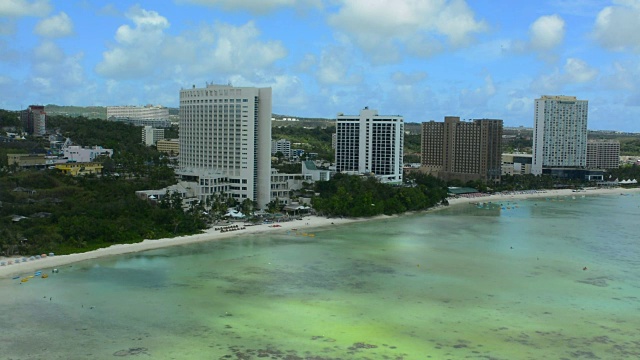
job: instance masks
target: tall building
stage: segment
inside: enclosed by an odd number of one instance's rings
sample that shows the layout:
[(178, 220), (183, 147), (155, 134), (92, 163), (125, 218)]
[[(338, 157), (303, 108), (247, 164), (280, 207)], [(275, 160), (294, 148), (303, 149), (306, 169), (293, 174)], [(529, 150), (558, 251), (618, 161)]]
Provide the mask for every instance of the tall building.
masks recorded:
[(228, 85), (207, 84), (206, 88), (181, 89), (180, 94), (179, 174), (183, 180), (196, 182), (198, 187), (197, 193), (201, 200), (212, 194), (224, 193), (241, 202), (247, 198), (256, 202), (258, 208), (262, 209), (270, 202), (271, 178), (271, 128), (272, 88), (235, 87)]
[(587, 145), (587, 163), (586, 167), (589, 169), (608, 169), (619, 168), (620, 160), (620, 142), (615, 140), (588, 140)]
[(24, 129), (28, 134), (36, 136), (44, 136), (46, 133), (46, 116), (45, 107), (40, 105), (31, 105), (25, 110), (21, 111), (21, 119), (23, 123)]
[(578, 100), (573, 96), (543, 96), (535, 101), (535, 106), (533, 142), (532, 174), (539, 175), (543, 173), (543, 169), (582, 169), (586, 168), (587, 150), (587, 128), (588, 100)]
[(164, 139), (164, 129), (159, 128), (155, 128), (151, 126), (144, 126), (142, 130), (142, 143), (146, 146), (151, 146), (156, 144), (160, 140)]
[(335, 154), (336, 170), (340, 172), (355, 174), (372, 174), (382, 182), (402, 183), (402, 178), (404, 131), (403, 117), (397, 116), (378, 115), (377, 111), (366, 108), (361, 110), (359, 115), (338, 115), (336, 125), (336, 150)]
[(421, 163), (422, 171), (445, 180), (452, 180), (457, 179), (462, 181), (481, 180), (488, 182), (496, 182), (500, 180), (501, 174), (501, 156), (503, 121), (492, 119), (480, 119), (469, 122), (461, 122), (459, 117), (447, 116), (443, 122), (430, 121), (422, 123), (421, 154)]
[(147, 106), (107, 106), (107, 119), (111, 121), (119, 121), (129, 123), (138, 126), (152, 126), (158, 128), (167, 128), (171, 126), (169, 118), (169, 109), (161, 106), (145, 105)]
[(282, 139), (278, 140), (272, 140), (271, 145), (271, 155), (275, 155), (277, 152), (281, 152), (285, 158), (289, 159), (291, 157), (292, 153), (291, 146), (291, 142), (285, 139)]

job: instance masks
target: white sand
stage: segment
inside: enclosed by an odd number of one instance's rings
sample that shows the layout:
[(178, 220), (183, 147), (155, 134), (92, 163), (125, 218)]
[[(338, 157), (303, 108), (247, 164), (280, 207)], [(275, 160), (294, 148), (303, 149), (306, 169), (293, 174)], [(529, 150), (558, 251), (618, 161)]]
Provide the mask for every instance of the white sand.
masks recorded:
[[(285, 233), (294, 229), (298, 232), (312, 234), (314, 229), (319, 227), (332, 226), (369, 219), (326, 218), (315, 216), (306, 216), (301, 220), (297, 220), (272, 224), (245, 226), (240, 222), (222, 226), (228, 226), (237, 224), (240, 228), (244, 227), (246, 229), (223, 232), (215, 230), (218, 226), (211, 228), (200, 234), (170, 238), (151, 240), (145, 240), (139, 243), (113, 245), (109, 247), (86, 252), (67, 255), (56, 255), (10, 265), (0, 266), (0, 278), (30, 274), (38, 270), (52, 269), (76, 262), (102, 257), (142, 251), (172, 246), (217, 240), (253, 234), (268, 233)], [(0, 257), (0, 261), (14, 260), (23, 256)], [(272, 227), (272, 225), (279, 225), (279, 227)]]
[[(192, 243), (217, 240), (252, 234), (269, 233), (285, 233), (294, 229), (298, 232), (312, 234), (314, 228), (333, 226), (360, 221), (365, 221), (383, 218), (386, 216), (353, 219), (343, 218), (327, 218), (315, 216), (306, 216), (301, 220), (278, 223), (279, 227), (272, 227), (273, 224), (265, 224), (248, 226), (243, 230), (239, 230), (224, 232), (217, 231), (213, 228), (207, 230), (201, 234), (153, 240), (145, 240), (139, 243), (131, 244), (121, 244), (87, 252), (67, 255), (58, 255), (16, 264), (0, 266), (0, 278), (33, 273), (38, 270), (52, 269), (77, 262), (101, 257), (117, 255)], [(469, 198), (461, 197), (448, 199), (450, 205), (468, 204), (470, 203), (518, 200), (532, 198), (552, 198), (570, 196), (612, 195), (626, 193), (640, 193), (640, 188), (628, 189), (615, 188), (611, 189), (597, 189), (574, 192), (568, 189), (558, 190), (545, 190), (536, 192), (526, 191), (491, 195)], [(18, 256), (7, 258), (0, 258), (2, 262), (18, 258)], [(437, 207), (429, 211), (434, 211), (444, 207)], [(241, 222), (237, 224), (242, 228)]]
[(467, 198), (468, 197), (449, 198), (448, 200), (450, 205), (465, 204), (483, 202), (491, 202), (502, 201), (519, 200), (533, 198), (552, 198), (572, 196), (579, 197), (583, 195), (587, 196), (600, 195), (611, 195), (636, 193), (640, 192), (640, 188), (636, 188), (626, 189), (617, 187), (619, 188), (603, 188), (583, 190), (576, 192), (570, 189), (552, 190), (524, 191), (514, 191), (514, 192), (489, 195)]

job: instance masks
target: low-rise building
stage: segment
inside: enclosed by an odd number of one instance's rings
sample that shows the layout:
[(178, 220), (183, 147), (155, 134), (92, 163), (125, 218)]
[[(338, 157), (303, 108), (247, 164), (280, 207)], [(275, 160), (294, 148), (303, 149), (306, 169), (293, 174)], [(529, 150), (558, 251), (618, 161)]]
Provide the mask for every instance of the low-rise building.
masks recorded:
[(180, 146), (179, 141), (178, 139), (165, 139), (161, 140), (156, 141), (156, 147), (159, 152), (162, 152), (167, 154), (171, 156), (175, 156), (179, 155), (179, 150)]
[(520, 175), (531, 174), (532, 158), (532, 154), (502, 154), (502, 175)]
[(81, 175), (98, 174), (102, 174), (103, 165), (99, 163), (65, 163), (55, 165), (55, 169), (66, 175), (76, 176)]
[(110, 157), (114, 154), (112, 149), (105, 149), (100, 146), (96, 146), (87, 148), (82, 147), (73, 145), (74, 146), (67, 146), (63, 148), (63, 155), (66, 160), (70, 162), (85, 163), (93, 162), (98, 156), (105, 156)]
[(14, 165), (20, 168), (45, 168), (47, 164), (47, 160), (45, 154), (7, 154), (8, 164), (10, 166)]

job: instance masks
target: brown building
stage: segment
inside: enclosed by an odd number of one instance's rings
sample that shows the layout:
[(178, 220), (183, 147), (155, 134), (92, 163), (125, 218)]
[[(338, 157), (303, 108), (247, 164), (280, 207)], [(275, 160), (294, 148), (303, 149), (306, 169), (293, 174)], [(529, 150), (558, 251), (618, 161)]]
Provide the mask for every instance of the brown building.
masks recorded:
[(457, 179), (465, 182), (473, 180), (482, 180), (488, 182), (500, 182), (501, 170), (501, 152), (503, 124), (502, 120), (485, 119), (475, 120), (468, 122), (461, 122), (459, 117), (447, 116), (444, 122), (431, 121), (422, 123), (422, 137), (421, 141), (422, 155), (421, 170), (444, 180), (452, 180)]
[(46, 159), (44, 154), (7, 154), (8, 166), (14, 165), (20, 168), (45, 168), (47, 164), (46, 163)]
[(158, 140), (156, 143), (157, 150), (161, 152), (169, 154), (171, 156), (177, 156), (179, 153), (179, 140), (177, 139), (164, 139), (162, 140)]
[(616, 140), (588, 140), (587, 145), (587, 155), (586, 160), (588, 169), (608, 169), (619, 168), (620, 158), (620, 142)]

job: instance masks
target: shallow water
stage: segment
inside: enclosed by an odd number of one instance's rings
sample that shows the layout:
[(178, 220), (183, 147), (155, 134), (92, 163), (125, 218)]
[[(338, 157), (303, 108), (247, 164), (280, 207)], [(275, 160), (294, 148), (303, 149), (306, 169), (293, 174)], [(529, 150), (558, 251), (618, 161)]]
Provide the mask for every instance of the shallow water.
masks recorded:
[(624, 359), (640, 357), (640, 246), (636, 229), (640, 196), (580, 196), (557, 199), (542, 199), (496, 204), (479, 208), (472, 205), (461, 205), (433, 213), (319, 229), (311, 237), (288, 232), (177, 247), (95, 260), (62, 267), (46, 279), (34, 278), (23, 284), (18, 280), (0, 279), (0, 359), (102, 359), (121, 358), (186, 359), (465, 359)]

